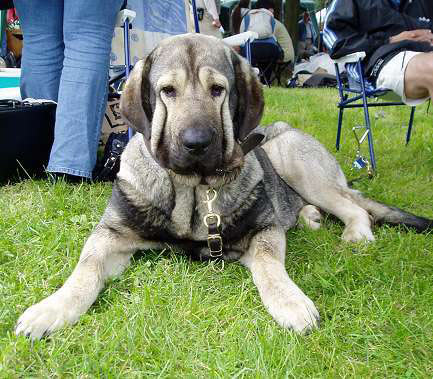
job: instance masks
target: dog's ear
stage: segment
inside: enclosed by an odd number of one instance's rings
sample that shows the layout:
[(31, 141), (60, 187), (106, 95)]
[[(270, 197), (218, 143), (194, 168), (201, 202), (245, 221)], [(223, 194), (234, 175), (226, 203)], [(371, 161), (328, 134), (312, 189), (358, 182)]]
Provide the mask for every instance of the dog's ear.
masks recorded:
[(231, 56), (235, 77), (235, 83), (237, 95), (237, 105), (234, 117), (234, 130), (235, 138), (241, 141), (259, 124), (263, 113), (264, 103), (262, 86), (256, 74), (246, 60), (241, 57), (232, 50)]
[(144, 135), (146, 139), (150, 140), (151, 134), (151, 125), (152, 121), (155, 98), (149, 79), (149, 76), (152, 64), (152, 54), (145, 59), (137, 62), (127, 81), (121, 96), (120, 105), (120, 111), (122, 116), (128, 125)]

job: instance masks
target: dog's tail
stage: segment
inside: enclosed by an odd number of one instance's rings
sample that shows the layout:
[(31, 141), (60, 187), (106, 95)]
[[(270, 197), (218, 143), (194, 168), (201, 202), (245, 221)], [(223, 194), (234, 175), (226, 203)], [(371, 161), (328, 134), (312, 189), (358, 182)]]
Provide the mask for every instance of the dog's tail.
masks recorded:
[(366, 210), (373, 217), (374, 223), (380, 224), (403, 225), (407, 227), (415, 229), (418, 232), (427, 232), (433, 230), (433, 220), (412, 214), (396, 207), (386, 205), (376, 201), (364, 197), (359, 191), (351, 190), (351, 197), (358, 205)]

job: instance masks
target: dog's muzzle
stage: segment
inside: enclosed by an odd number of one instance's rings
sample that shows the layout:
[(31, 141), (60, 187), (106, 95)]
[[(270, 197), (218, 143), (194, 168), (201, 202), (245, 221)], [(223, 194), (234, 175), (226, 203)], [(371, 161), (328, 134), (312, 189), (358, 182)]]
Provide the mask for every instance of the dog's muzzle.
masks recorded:
[(184, 130), (180, 137), (182, 145), (186, 152), (191, 155), (195, 157), (201, 157), (205, 155), (214, 140), (215, 132), (213, 129), (207, 128), (199, 128), (191, 127)]

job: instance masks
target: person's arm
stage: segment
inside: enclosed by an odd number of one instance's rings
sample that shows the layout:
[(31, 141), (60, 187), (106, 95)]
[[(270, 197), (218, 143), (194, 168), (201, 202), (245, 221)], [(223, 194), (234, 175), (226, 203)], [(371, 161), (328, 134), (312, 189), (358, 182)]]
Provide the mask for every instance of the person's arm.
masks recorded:
[[(390, 7), (384, 7), (383, 3), (379, 4), (373, 0), (334, 0), (326, 18), (323, 36), (325, 44), (332, 58), (336, 59), (349, 54), (360, 51), (364, 51), (367, 55), (372, 53), (378, 48), (386, 44), (391, 43), (390, 36), (397, 35), (407, 30), (422, 29), (422, 24), (419, 20), (399, 12)], [(363, 25), (360, 25), (360, 11), (365, 15), (369, 11), (373, 16), (368, 20), (369, 32), (360, 32)]]
[(274, 35), (278, 42), (284, 53), (283, 61), (286, 62), (290, 61), (293, 62), (294, 60), (294, 50), (292, 41), (290, 36), (287, 30), (283, 24), (277, 20), (275, 20), (276, 24), (275, 25)]
[(323, 34), (324, 43), (329, 51), (330, 56), (335, 59), (359, 51), (372, 52), (381, 46), (387, 43), (387, 35), (383, 32), (378, 32), (371, 34), (358, 32), (361, 29), (358, 23), (359, 16), (357, 7), (353, 0), (334, 0), (328, 13), (325, 20), (325, 24)]
[(220, 20), (219, 22), (219, 17), (215, 2), (214, 0), (204, 0), (205, 6), (208, 12), (212, 17), (214, 21), (214, 26), (216, 27), (220, 27), (221, 25)]

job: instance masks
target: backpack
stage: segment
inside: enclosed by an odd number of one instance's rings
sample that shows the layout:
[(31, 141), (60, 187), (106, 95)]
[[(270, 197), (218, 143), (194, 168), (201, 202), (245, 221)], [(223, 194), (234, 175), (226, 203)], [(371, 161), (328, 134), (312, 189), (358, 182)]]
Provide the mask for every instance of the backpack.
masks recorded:
[(258, 39), (264, 39), (274, 37), (275, 24), (275, 20), (272, 13), (265, 9), (255, 9), (249, 11), (243, 16), (240, 28), (240, 32), (253, 31), (258, 33)]

